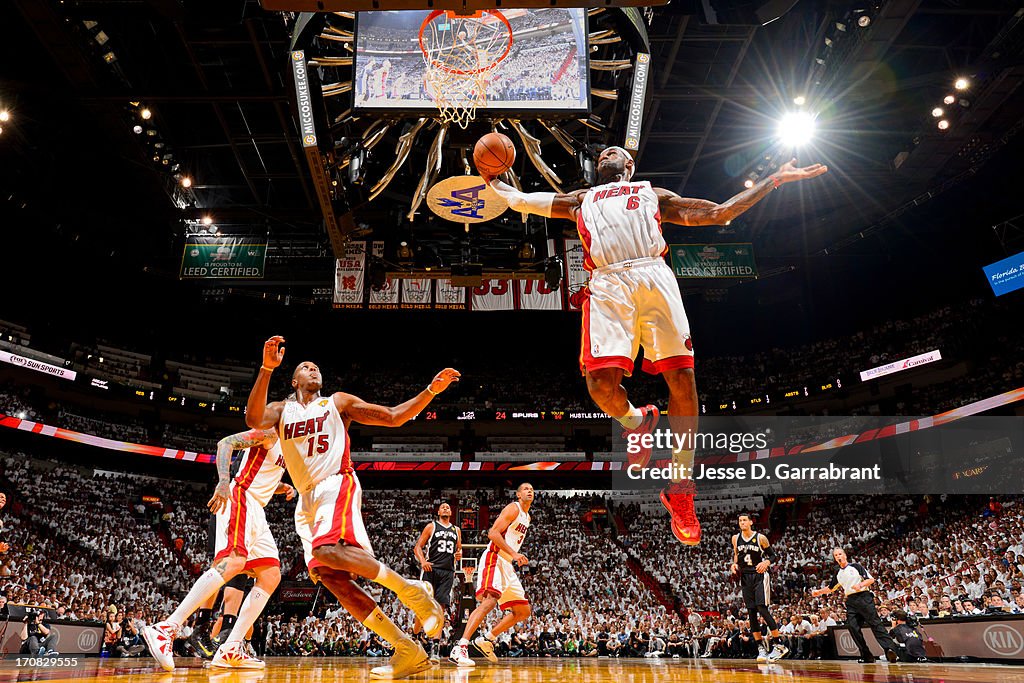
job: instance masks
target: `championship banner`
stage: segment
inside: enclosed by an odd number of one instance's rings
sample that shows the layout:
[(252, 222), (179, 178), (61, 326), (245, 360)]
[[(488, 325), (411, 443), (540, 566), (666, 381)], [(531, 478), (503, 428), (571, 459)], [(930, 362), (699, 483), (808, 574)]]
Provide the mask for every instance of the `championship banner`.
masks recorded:
[(441, 310), (465, 310), (467, 301), (465, 287), (457, 287), (453, 286), (450, 279), (437, 279), (436, 309)]
[[(523, 310), (563, 310), (563, 305), (561, 287), (553, 290), (548, 286), (544, 280), (519, 280), (517, 284), (519, 299), (519, 308)], [(548, 254), (555, 254), (554, 240), (548, 240)]]
[(581, 311), (584, 298), (586, 294), (586, 288), (589, 281), (589, 274), (584, 267), (584, 254), (581, 240), (567, 239), (564, 241), (565, 251), (565, 280), (564, 284), (567, 294), (567, 310), (574, 311)]
[(265, 260), (267, 246), (266, 242), (244, 237), (208, 237), (190, 236), (185, 241), (179, 279), (259, 279), (264, 277)]
[(77, 375), (76, 371), (29, 358), (4, 351), (0, 351), (0, 361), (45, 374), (63, 379), (74, 380)]
[(346, 244), (345, 258), (336, 260), (335, 283), (333, 297), (333, 308), (361, 308), (364, 301), (365, 270), (366, 260), (366, 241), (351, 241)]
[[(387, 278), (384, 287), (379, 291), (375, 291), (371, 286), (369, 298), (369, 308), (374, 310), (393, 309), (398, 309), (399, 299), (399, 292), (401, 285), (401, 280), (397, 279)], [(374, 241), (372, 244), (372, 255), (378, 258), (383, 258), (384, 252), (384, 241)]]
[(757, 278), (757, 272), (751, 243), (722, 244), (698, 244), (670, 245), (671, 262), (676, 278)]
[(491, 311), (514, 310), (515, 306), (514, 295), (511, 280), (487, 280), (481, 286), (473, 288), (472, 311)]
[(432, 300), (432, 280), (428, 279), (403, 279), (401, 282), (401, 308), (406, 309), (427, 309), (431, 308)]

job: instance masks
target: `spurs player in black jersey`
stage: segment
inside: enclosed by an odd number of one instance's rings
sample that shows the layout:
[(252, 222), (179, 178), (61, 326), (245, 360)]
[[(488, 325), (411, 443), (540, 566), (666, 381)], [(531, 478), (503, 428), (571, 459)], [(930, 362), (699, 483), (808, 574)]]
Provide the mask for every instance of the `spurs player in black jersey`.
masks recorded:
[[(612, 145), (601, 152), (596, 162), (599, 186), (566, 193), (522, 192), (483, 173), (492, 188), (507, 201), (511, 210), (576, 222), (584, 253), (584, 268), (592, 273), (583, 305), (580, 364), (591, 397), (599, 408), (622, 425), (628, 438), (651, 432), (657, 425), (660, 413), (656, 406), (634, 407), (621, 381), (631, 375), (641, 345), (644, 349), (643, 370), (664, 376), (669, 392), (669, 422), (676, 435), (697, 432), (698, 401), (694, 373), (694, 355), (689, 326), (675, 274), (664, 258), (669, 251), (661, 230), (663, 222), (686, 226), (726, 225), (784, 184), (812, 178), (828, 172), (822, 163), (799, 168), (792, 159), (760, 182), (720, 204), (706, 200), (681, 197), (670, 190), (654, 187), (647, 181), (634, 181), (635, 162), (629, 151)], [(662, 491), (661, 499), (671, 516), (671, 531), (682, 544), (697, 545), (702, 537), (694, 506), (694, 481), (681, 478)], [(681, 448), (672, 454), (676, 465), (693, 468), (693, 448)], [(651, 449), (642, 447), (629, 461), (645, 468), (651, 459)]]
[[(446, 614), (450, 617), (456, 565), (462, 559), (462, 542), (461, 529), (451, 522), (452, 511), (449, 503), (441, 503), (437, 511), (437, 520), (428, 523), (421, 533), (414, 547), (414, 554), (421, 567), (421, 580), (427, 581), (432, 587), (435, 600), (442, 606)], [(420, 628), (418, 620), (413, 632), (419, 632)]]
[[(758, 646), (757, 660), (774, 662), (789, 654), (789, 649), (781, 642), (778, 624), (770, 613), (771, 598), (769, 570), (774, 553), (766, 536), (752, 529), (753, 523), (751, 516), (745, 513), (739, 515), (738, 521), (740, 532), (732, 536), (733, 557), (731, 571), (741, 575), (742, 594), (745, 606), (749, 615), (750, 627)], [(777, 640), (770, 655), (765, 646), (762, 630), (758, 623), (758, 615), (760, 615), (772, 638)]]

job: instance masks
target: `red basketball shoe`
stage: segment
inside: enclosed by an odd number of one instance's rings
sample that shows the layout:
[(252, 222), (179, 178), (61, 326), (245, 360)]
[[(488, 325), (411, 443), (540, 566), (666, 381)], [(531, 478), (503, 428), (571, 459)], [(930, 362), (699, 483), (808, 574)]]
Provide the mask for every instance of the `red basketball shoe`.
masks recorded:
[(695, 512), (694, 497), (696, 489), (693, 481), (688, 479), (680, 482), (674, 483), (662, 490), (660, 498), (664, 506), (670, 513), (672, 532), (679, 541), (686, 545), (698, 545), (701, 538), (701, 527)]
[(652, 448), (644, 448), (638, 440), (635, 444), (641, 447), (635, 453), (628, 451), (630, 435), (651, 434), (656, 427), (660, 418), (660, 410), (653, 404), (640, 408), (642, 421), (640, 425), (632, 429), (624, 429), (621, 436), (627, 440), (627, 453), (628, 465), (636, 465), (643, 469), (649, 464), (652, 454)]

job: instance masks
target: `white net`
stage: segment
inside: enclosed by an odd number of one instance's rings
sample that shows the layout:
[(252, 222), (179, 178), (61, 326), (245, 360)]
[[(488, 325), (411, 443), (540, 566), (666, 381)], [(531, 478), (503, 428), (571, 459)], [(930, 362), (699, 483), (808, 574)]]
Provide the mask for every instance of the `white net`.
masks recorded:
[(512, 31), (507, 19), (498, 11), (482, 10), (471, 15), (461, 16), (451, 12), (435, 11), (425, 20), (420, 32), (420, 41), (426, 65), (425, 82), (428, 91), (438, 107), (442, 121), (446, 124), (455, 123), (464, 129), (475, 117), (477, 108), (486, 105), (488, 84), (493, 71), (508, 54), (512, 44)]

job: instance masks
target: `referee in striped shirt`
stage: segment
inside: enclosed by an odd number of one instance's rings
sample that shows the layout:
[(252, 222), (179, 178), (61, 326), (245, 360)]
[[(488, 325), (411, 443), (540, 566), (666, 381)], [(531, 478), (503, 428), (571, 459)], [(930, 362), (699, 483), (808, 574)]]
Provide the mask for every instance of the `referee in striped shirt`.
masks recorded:
[(874, 595), (868, 588), (876, 581), (860, 563), (850, 563), (843, 548), (834, 548), (833, 556), (839, 566), (833, 585), (829, 588), (822, 588), (812, 591), (811, 595), (815, 597), (832, 593), (841, 587), (844, 591), (847, 614), (846, 625), (861, 653), (860, 663), (875, 663), (875, 658), (871, 653), (862, 632), (862, 627), (866, 626), (871, 629), (880, 647), (884, 650), (886, 658), (890, 663), (898, 660), (897, 646), (885, 629), (875, 607)]

